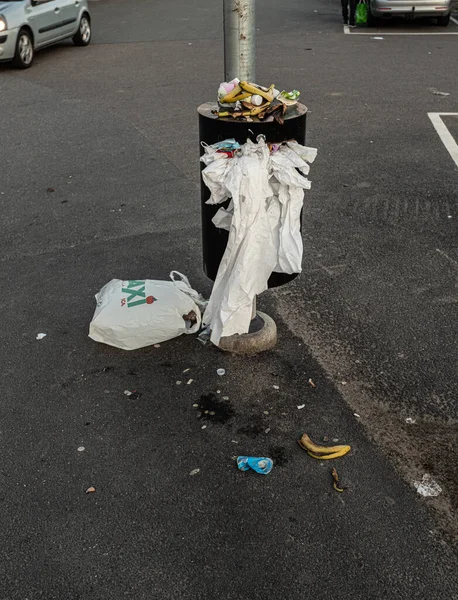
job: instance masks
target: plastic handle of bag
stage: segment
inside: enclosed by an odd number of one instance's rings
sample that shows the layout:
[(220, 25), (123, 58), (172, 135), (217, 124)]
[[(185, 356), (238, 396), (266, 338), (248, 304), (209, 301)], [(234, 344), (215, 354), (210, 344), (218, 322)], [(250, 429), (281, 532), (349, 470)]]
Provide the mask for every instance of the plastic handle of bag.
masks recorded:
[[(188, 279), (185, 275), (177, 271), (171, 271), (170, 273), (170, 277), (173, 283), (183, 283), (191, 290), (193, 289), (192, 288)], [(179, 278), (175, 278), (176, 275)]]

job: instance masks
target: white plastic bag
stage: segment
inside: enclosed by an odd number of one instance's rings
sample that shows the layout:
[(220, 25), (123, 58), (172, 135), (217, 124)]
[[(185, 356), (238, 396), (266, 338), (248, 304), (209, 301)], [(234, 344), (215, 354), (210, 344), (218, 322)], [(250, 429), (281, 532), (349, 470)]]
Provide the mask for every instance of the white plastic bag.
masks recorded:
[(132, 350), (163, 342), (185, 333), (190, 334), (198, 331), (201, 323), (201, 312), (198, 305), (203, 306), (203, 299), (190, 285), (187, 277), (173, 270), (170, 275), (172, 281), (138, 280), (123, 281), (115, 279), (106, 284), (96, 296), (97, 306), (90, 326), (89, 337), (93, 340), (126, 350)]
[(202, 322), (211, 329), (211, 341), (218, 346), (221, 337), (248, 332), (252, 314), (252, 307), (255, 296), (267, 289), (267, 282), (272, 272), (289, 273), (299, 273), (301, 269), (303, 245), (300, 229), (300, 214), (303, 206), (304, 190), (310, 189), (312, 183), (304, 176), (310, 172), (309, 164), (315, 159), (317, 151), (294, 142), (281, 145), (277, 151), (270, 153), (269, 148), (260, 135), (257, 145), (248, 139), (234, 158), (219, 159), (209, 151), (201, 160), (208, 166), (202, 172), (203, 179), (211, 193), (208, 204), (218, 204), (232, 198), (227, 209), (221, 208), (212, 219), (214, 226), (230, 231), (227, 246), (221, 262), (210, 299)]

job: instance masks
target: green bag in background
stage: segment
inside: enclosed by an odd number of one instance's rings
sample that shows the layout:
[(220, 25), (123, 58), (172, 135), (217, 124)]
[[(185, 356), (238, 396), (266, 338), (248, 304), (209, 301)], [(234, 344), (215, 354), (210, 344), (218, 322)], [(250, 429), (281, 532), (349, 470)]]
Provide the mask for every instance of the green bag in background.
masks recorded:
[(356, 24), (359, 25), (366, 25), (368, 21), (368, 8), (367, 4), (365, 0), (361, 0), (358, 4), (356, 8)]

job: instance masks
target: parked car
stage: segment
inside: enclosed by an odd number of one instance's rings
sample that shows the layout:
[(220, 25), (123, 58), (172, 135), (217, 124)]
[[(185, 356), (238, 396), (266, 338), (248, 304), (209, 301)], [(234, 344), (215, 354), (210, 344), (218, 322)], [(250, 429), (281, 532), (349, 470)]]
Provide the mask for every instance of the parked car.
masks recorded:
[(43, 48), (71, 37), (77, 46), (87, 46), (91, 39), (91, 19), (87, 0), (10, 0), (4, 1), (0, 0), (0, 62), (11, 61), (15, 67), (23, 69), (29, 68), (32, 64), (35, 52)]
[(452, 0), (369, 0), (368, 21), (368, 25), (374, 25), (377, 17), (386, 17), (403, 16), (411, 18), (424, 17), (432, 17), (436, 18), (439, 25), (446, 26), (449, 24), (452, 7)]

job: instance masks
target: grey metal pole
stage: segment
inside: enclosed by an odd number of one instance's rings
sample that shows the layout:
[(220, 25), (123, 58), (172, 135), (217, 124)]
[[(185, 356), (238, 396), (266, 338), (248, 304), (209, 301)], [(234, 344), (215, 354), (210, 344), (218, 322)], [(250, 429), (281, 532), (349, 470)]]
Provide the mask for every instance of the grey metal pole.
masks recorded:
[(224, 10), (224, 42), (225, 64), (225, 81), (229, 81), (237, 77), (243, 81), (256, 82), (255, 21), (255, 0), (223, 0)]

